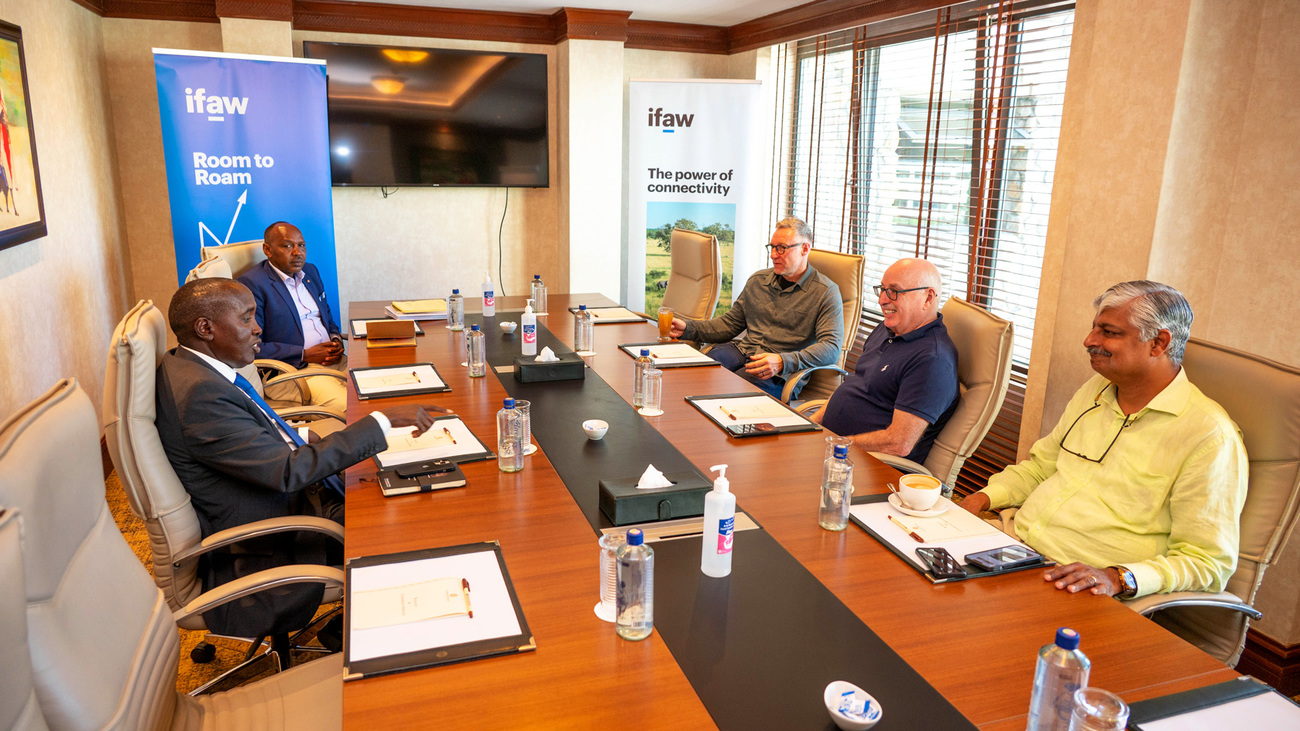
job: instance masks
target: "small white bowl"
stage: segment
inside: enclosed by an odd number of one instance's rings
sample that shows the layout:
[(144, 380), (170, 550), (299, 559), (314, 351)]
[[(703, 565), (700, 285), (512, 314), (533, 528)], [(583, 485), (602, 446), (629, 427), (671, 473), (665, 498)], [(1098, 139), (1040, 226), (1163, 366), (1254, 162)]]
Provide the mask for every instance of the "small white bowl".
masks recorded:
[(517, 327), (517, 323), (512, 321), (504, 321), (498, 324), (502, 331), (508, 334), (513, 333)]
[(586, 435), (590, 440), (597, 441), (601, 440), (605, 435), (609, 428), (607, 422), (593, 419), (594, 420), (587, 420), (582, 423), (582, 427)]
[[(824, 703), (836, 726), (844, 731), (864, 731), (876, 725), (883, 715), (883, 711), (876, 699), (855, 685), (846, 681), (832, 681), (826, 688), (824, 692)], [(869, 702), (866, 718), (845, 715), (838, 710), (845, 693), (852, 693), (855, 700), (860, 703), (864, 700)]]

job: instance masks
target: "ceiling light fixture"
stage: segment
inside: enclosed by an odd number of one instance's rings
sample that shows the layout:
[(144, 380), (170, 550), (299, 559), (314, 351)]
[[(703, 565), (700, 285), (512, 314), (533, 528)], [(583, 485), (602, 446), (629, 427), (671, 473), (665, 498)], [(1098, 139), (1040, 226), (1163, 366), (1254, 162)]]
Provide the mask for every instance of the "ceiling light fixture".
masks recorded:
[(429, 53), (426, 51), (407, 49), (384, 49), (382, 52), (384, 56), (397, 63), (418, 63), (428, 57)]
[(383, 94), (394, 95), (402, 91), (405, 85), (405, 78), (394, 76), (374, 76), (371, 80), (372, 86), (378, 91)]

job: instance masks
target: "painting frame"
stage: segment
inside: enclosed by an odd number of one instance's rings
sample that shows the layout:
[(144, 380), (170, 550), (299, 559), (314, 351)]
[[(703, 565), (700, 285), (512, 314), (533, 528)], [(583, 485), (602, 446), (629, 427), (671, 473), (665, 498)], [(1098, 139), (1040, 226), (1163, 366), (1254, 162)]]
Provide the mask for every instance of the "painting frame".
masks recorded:
[[(19, 26), (0, 20), (0, 251), (47, 235), (48, 231), (43, 203), (33, 118), (22, 31)], [(19, 198), (29, 212), (24, 216), (19, 213)], [(11, 213), (18, 221), (8, 220)]]

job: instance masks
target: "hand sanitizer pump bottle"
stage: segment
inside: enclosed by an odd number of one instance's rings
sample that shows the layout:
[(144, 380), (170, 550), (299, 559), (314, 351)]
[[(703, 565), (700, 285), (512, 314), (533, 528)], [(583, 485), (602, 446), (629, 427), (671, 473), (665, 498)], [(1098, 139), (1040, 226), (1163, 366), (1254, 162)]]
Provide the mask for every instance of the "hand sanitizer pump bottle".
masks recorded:
[(523, 338), (521, 354), (527, 356), (531, 355), (535, 356), (537, 352), (537, 323), (533, 308), (533, 300), (529, 299), (525, 310), (520, 319), (520, 325), (522, 332)]
[(485, 272), (485, 279), (482, 285), (483, 301), (482, 313), (484, 317), (495, 317), (495, 298), (494, 287), (490, 278), (490, 272)]
[(724, 577), (730, 575), (735, 521), (735, 496), (729, 492), (729, 482), (725, 476), (727, 465), (715, 465), (709, 469), (718, 473), (713, 489), (705, 497), (703, 525), (704, 529), (701, 563), (701, 569), (704, 574), (711, 577)]

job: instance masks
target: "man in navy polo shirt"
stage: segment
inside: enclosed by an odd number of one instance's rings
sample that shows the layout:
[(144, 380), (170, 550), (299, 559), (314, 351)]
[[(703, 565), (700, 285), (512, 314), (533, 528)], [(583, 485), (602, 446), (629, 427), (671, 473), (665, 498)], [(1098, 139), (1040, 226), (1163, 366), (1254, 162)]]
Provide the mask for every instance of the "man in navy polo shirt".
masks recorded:
[(854, 444), (862, 449), (898, 455), (919, 463), (924, 461), (937, 435), (954, 412), (958, 400), (957, 353), (939, 314), (941, 282), (937, 269), (925, 259), (901, 259), (887, 269), (879, 286), (874, 287), (885, 320), (867, 338), (853, 374), (836, 390), (814, 420), (836, 434), (853, 437)]

